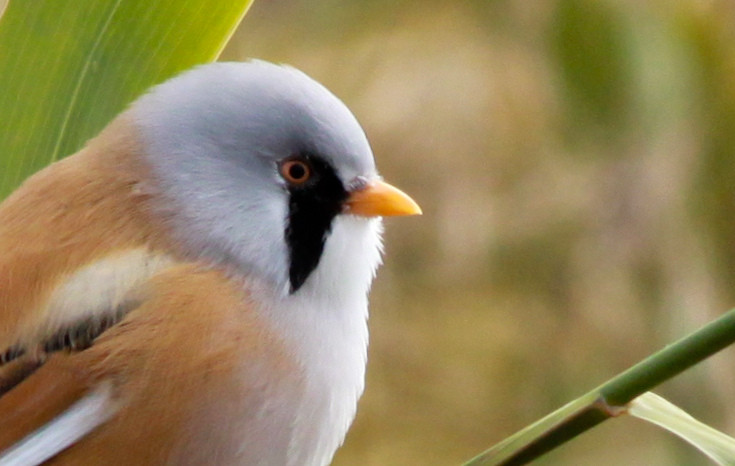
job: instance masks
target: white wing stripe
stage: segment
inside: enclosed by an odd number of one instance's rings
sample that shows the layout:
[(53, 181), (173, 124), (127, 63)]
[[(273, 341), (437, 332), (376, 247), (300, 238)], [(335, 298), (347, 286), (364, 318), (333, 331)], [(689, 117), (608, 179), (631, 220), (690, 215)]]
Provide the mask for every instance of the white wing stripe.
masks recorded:
[(75, 403), (63, 413), (16, 444), (0, 456), (0, 466), (36, 466), (48, 460), (86, 435), (95, 428), (110, 418), (116, 411), (114, 404), (111, 399), (112, 388), (110, 383), (105, 383)]

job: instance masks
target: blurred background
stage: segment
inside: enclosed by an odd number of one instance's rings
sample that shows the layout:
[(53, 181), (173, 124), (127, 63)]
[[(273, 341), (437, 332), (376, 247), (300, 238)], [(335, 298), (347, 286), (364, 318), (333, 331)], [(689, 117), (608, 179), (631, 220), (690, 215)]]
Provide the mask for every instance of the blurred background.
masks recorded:
[[(459, 464), (735, 305), (735, 4), (728, 0), (421, 0), (257, 0), (224, 55), (224, 59), (260, 58), (295, 65), (322, 82), (349, 105), (366, 129), (384, 178), (411, 193), (424, 208), (424, 217), (387, 221), (386, 262), (373, 288), (367, 388), (354, 425), (334, 462), (339, 465)], [(706, 465), (711, 463), (677, 439), (633, 418), (613, 419), (540, 460), (542, 465)], [(713, 426), (735, 435), (735, 351), (729, 350), (662, 386), (658, 392)]]

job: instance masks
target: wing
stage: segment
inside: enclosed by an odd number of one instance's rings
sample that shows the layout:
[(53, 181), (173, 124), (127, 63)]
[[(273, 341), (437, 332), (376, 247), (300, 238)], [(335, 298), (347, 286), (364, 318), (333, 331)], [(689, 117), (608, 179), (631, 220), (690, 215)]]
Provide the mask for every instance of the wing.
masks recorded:
[[(155, 245), (160, 236), (143, 215), (145, 200), (140, 188), (143, 177), (133, 168), (138, 150), (129, 123), (120, 118), (112, 127), (79, 153), (51, 165), (30, 178), (0, 205), (0, 414), (0, 451), (32, 434), (36, 428), (69, 413), (77, 413), (97, 390), (91, 375), (75, 366), (74, 359), (57, 352), (85, 348), (97, 336), (118, 321), (135, 306), (132, 291), (155, 272), (149, 265), (150, 255), (131, 255), (130, 251), (143, 251), (143, 245)], [(33, 464), (30, 458), (10, 456), (0, 464)], [(73, 435), (66, 435), (68, 441), (95, 427), (90, 424)]]
[[(9, 448), (0, 459), (0, 465), (37, 464), (51, 457), (50, 464), (96, 464), (231, 463), (266, 458), (270, 464), (285, 464), (287, 449), (272, 448), (274, 440), (287, 438), (292, 420), (287, 417), (292, 410), (276, 410), (298, 399), (302, 384), (296, 364), (247, 303), (248, 297), (220, 271), (189, 264), (170, 267), (150, 279), (145, 299), (118, 322), (94, 338), (86, 348), (69, 352), (66, 348), (53, 355), (0, 398), (0, 448)], [(16, 458), (23, 458), (23, 462), (11, 462)]]
[(55, 355), (30, 376), (0, 398), (0, 465), (7, 466), (35, 465), (44, 462), (75, 442), (105, 421), (115, 412), (113, 406), (110, 402), (111, 392), (109, 384), (101, 384), (96, 387), (91, 386), (88, 374), (79, 374), (68, 363), (68, 356)]

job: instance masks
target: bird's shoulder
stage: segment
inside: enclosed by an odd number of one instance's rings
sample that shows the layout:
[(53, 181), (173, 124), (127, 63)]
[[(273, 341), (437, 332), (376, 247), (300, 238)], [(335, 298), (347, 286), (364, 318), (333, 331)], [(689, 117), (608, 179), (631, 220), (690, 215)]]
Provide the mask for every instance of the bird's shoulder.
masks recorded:
[(125, 263), (131, 250), (166, 250), (164, 232), (150, 217), (147, 197), (144, 187), (145, 170), (136, 162), (138, 150), (134, 141), (122, 145), (119, 134), (131, 133), (130, 137), (122, 139), (135, 141), (128, 123), (122, 120), (112, 125), (116, 131), (106, 131), (76, 154), (54, 163), (29, 178), (0, 205), (0, 325), (0, 346), (10, 346), (25, 326), (37, 327), (52, 311), (50, 305), (54, 292), (87, 268), (103, 269), (114, 259), (118, 266)]

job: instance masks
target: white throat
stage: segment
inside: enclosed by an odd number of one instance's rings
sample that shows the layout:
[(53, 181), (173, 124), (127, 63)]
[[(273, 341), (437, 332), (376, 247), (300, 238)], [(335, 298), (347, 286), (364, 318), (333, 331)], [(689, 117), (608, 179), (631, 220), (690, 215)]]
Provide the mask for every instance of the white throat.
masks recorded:
[(367, 293), (380, 261), (382, 220), (340, 215), (335, 218), (318, 266), (300, 289), (291, 295), (256, 290), (257, 301), (263, 303), (261, 311), (284, 338), (285, 343), (302, 367), (307, 388), (295, 411), (294, 435), (289, 446), (289, 465), (321, 465), (329, 463), (336, 449), (340, 446), (355, 415), (357, 402), (363, 391), (368, 339), (367, 319), (368, 315)]

